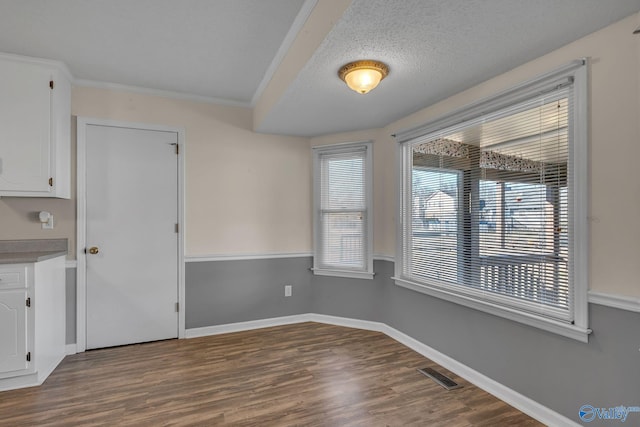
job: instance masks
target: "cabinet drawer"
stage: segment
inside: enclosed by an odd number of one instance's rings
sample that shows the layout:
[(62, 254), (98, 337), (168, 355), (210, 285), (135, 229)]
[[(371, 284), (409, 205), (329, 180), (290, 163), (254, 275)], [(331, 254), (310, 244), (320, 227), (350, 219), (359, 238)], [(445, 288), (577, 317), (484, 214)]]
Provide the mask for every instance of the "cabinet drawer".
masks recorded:
[(0, 269), (0, 289), (7, 288), (19, 288), (26, 287), (26, 283), (25, 268), (19, 269), (11, 268), (13, 269)]

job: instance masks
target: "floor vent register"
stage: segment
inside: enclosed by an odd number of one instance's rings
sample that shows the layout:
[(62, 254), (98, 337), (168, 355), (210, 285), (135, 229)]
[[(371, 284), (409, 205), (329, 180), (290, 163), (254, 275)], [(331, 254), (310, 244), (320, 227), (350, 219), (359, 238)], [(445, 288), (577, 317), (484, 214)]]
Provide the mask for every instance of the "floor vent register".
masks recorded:
[(462, 386), (454, 381), (450, 378), (435, 370), (431, 368), (422, 368), (417, 371), (428, 377), (443, 387), (447, 390), (451, 390), (461, 388)]

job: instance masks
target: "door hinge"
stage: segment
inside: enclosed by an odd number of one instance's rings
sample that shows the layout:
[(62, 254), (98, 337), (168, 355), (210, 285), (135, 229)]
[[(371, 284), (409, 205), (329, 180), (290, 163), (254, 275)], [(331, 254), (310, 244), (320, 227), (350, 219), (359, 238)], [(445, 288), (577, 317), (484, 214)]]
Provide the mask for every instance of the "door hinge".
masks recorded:
[(177, 222), (175, 225), (175, 233), (179, 233), (179, 225)]
[(26, 355), (26, 361), (29, 362), (31, 361), (31, 352), (28, 352)]
[(50, 89), (54, 89), (54, 81), (52, 80), (50, 80), (49, 85)]
[(177, 144), (175, 145), (176, 151), (176, 155), (180, 154), (179, 153), (179, 144)]
[(178, 312), (179, 312), (179, 302), (176, 302), (175, 307), (175, 311)]
[(26, 307), (31, 307), (31, 300), (29, 296), (26, 300)]
[(53, 179), (51, 176), (48, 181), (49, 186), (52, 187), (53, 187)]

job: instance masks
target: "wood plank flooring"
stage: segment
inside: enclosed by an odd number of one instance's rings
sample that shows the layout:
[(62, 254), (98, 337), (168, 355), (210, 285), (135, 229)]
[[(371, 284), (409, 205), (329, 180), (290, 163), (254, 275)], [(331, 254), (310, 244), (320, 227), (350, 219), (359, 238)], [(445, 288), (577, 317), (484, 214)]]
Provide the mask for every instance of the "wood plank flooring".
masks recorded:
[[(216, 426), (220, 425), (241, 426), (539, 426), (538, 422), (447, 371), (381, 333), (309, 322), (195, 339), (165, 341), (91, 351), (67, 357), (42, 386), (0, 393), (0, 426), (73, 426), (77, 425), (134, 426)], [(464, 388), (448, 391), (415, 370), (422, 367), (434, 367), (462, 384)]]

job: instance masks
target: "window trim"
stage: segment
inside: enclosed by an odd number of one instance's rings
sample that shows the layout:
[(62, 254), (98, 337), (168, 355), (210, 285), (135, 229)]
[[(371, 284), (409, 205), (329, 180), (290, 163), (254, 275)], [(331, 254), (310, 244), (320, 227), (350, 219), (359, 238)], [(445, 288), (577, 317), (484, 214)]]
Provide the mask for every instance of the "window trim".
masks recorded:
[[(396, 260), (394, 278), (396, 285), (511, 320), (548, 331), (586, 343), (591, 332), (588, 326), (588, 306), (587, 297), (589, 284), (588, 269), (588, 184), (588, 58), (578, 60), (509, 89), (456, 110), (420, 126), (400, 132), (394, 136), (398, 142), (397, 157), (396, 248)], [(573, 81), (573, 137), (569, 150), (573, 184), (573, 205), (568, 208), (573, 220), (573, 278), (571, 284), (573, 295), (573, 324), (567, 323), (491, 302), (474, 298), (473, 293), (431, 284), (409, 280), (402, 275), (405, 260), (403, 258), (404, 244), (402, 240), (404, 225), (403, 213), (408, 195), (403, 193), (411, 171), (406, 168), (408, 147), (422, 137), (437, 131), (467, 122), (485, 114), (513, 106), (539, 94), (551, 85)]]
[[(312, 147), (313, 165), (313, 265), (311, 269), (314, 275), (362, 279), (374, 279), (373, 262), (373, 168), (372, 154), (373, 144), (371, 140), (365, 141), (342, 143)], [(365, 210), (364, 244), (365, 252), (366, 270), (332, 269), (318, 267), (318, 255), (320, 251), (321, 234), (320, 217), (321, 186), (320, 171), (320, 155), (328, 153), (346, 153), (363, 150), (365, 151), (365, 199), (366, 203)]]

